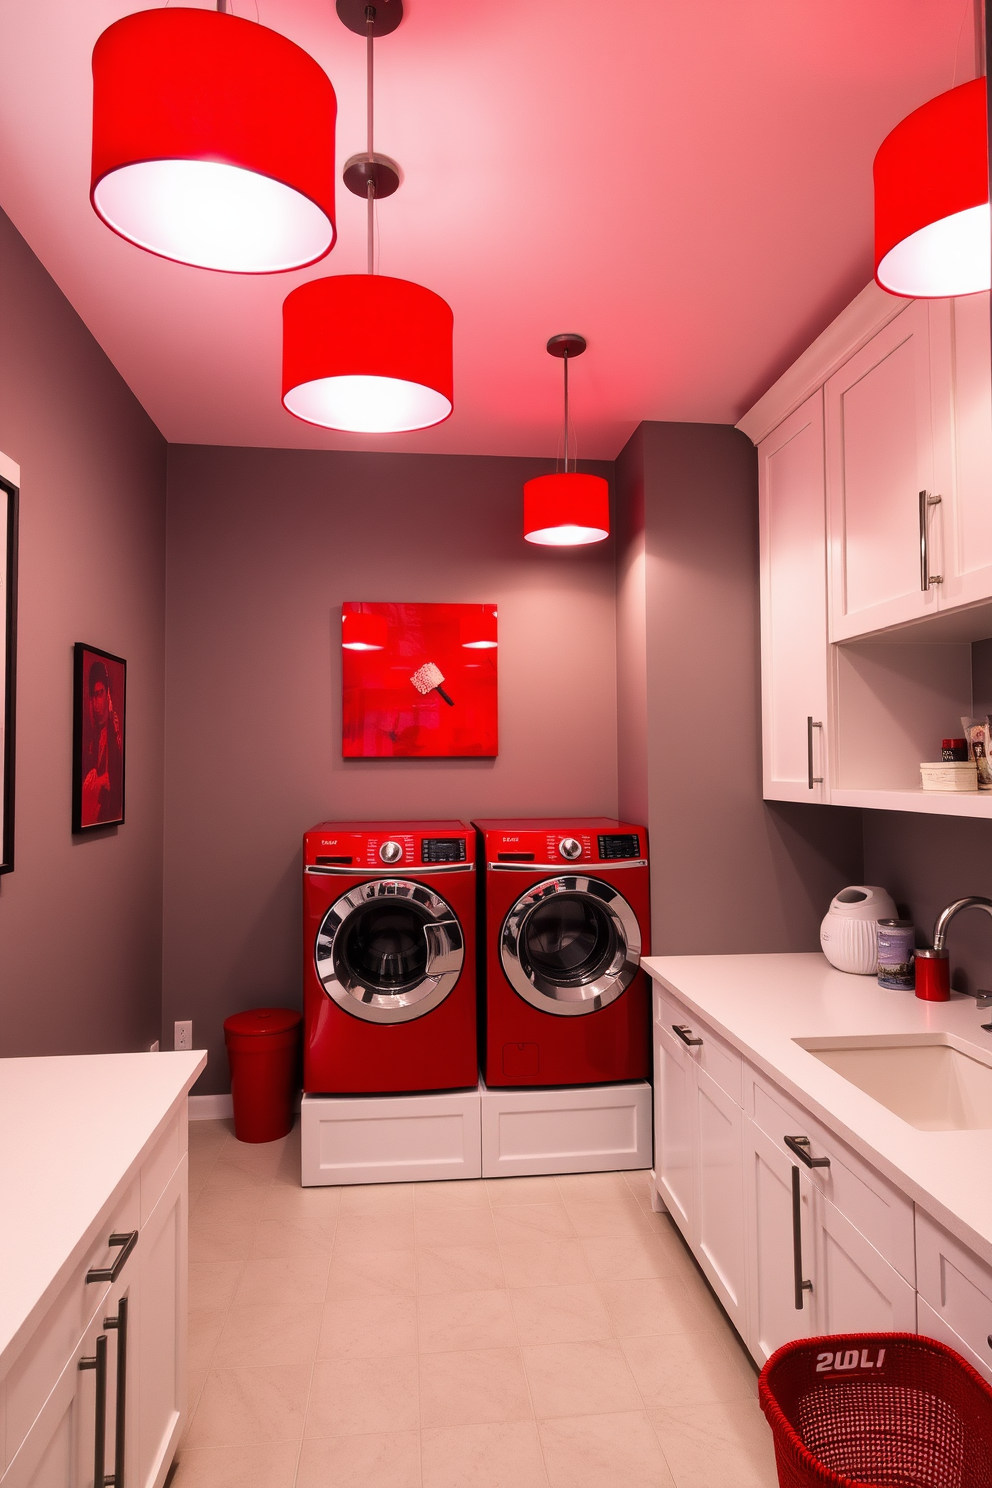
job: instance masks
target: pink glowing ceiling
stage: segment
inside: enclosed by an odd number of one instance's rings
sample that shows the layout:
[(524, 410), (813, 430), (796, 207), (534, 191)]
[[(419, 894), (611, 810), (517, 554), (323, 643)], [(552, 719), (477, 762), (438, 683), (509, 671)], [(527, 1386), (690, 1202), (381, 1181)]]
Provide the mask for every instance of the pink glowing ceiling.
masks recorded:
[[(379, 209), (381, 270), (421, 282), (446, 297), (455, 315), (455, 413), (435, 430), (401, 436), (338, 436), (300, 424), (279, 406), (280, 306), (288, 290), (316, 274), (364, 271), (364, 205), (340, 187), (338, 245), (318, 269), (258, 278), (229, 276), (173, 265), (132, 248), (101, 225), (88, 203), (90, 53), (102, 28), (140, 5), (127, 0), (0, 0), (4, 79), (0, 91), (0, 202), (169, 441), (243, 445), (554, 455), (560, 415), (560, 365), (543, 352), (547, 336), (569, 329), (585, 334), (590, 348), (570, 379), (580, 456), (612, 458), (642, 419), (733, 422), (871, 276), (871, 159), (879, 141), (902, 116), (929, 97), (975, 75), (974, 0), (408, 0), (403, 25), (377, 45), (377, 147), (402, 164), (405, 184)], [(338, 162), (364, 147), (364, 43), (337, 21), (333, 0), (234, 0), (234, 11), (284, 32), (318, 58), (338, 91)]]

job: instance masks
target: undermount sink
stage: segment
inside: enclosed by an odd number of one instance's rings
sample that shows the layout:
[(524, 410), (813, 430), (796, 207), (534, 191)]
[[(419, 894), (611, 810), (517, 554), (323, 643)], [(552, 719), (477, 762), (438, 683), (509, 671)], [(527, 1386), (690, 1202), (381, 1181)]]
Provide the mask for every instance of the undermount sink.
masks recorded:
[(901, 1037), (824, 1038), (796, 1039), (797, 1044), (915, 1128), (926, 1131), (992, 1129), (992, 1065), (958, 1047), (952, 1034), (926, 1034)]

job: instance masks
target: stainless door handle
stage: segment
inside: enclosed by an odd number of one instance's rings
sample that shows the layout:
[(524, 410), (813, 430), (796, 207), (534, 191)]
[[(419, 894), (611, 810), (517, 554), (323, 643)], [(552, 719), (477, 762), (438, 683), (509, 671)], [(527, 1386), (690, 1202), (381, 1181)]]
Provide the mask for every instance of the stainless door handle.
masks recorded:
[(109, 1236), (108, 1245), (113, 1246), (121, 1246), (122, 1250), (111, 1268), (89, 1268), (85, 1279), (87, 1284), (95, 1282), (106, 1282), (115, 1283), (126, 1261), (137, 1242), (140, 1232), (136, 1230), (124, 1234), (113, 1233)]
[(931, 575), (929, 567), (928, 528), (928, 507), (941, 504), (941, 495), (933, 496), (923, 489), (919, 493), (919, 519), (921, 575), (921, 590), (926, 593), (931, 586), (942, 584), (942, 575)]
[(692, 1036), (692, 1032), (688, 1025), (677, 1025), (673, 1024), (672, 1027), (675, 1033), (683, 1043), (690, 1046), (703, 1044), (703, 1038)]
[(803, 1136), (784, 1136), (784, 1143), (788, 1149), (804, 1163), (808, 1168), (823, 1167), (830, 1167), (830, 1159), (826, 1157), (813, 1158), (810, 1153), (810, 1138)]
[(127, 1363), (128, 1298), (124, 1297), (119, 1300), (117, 1316), (103, 1319), (104, 1328), (117, 1330), (116, 1418), (115, 1427), (114, 1472), (103, 1479), (106, 1486), (112, 1485), (116, 1488), (125, 1488), (126, 1407)]
[(807, 742), (808, 764), (808, 789), (813, 790), (816, 783), (822, 783), (824, 777), (815, 777), (814, 772), (813, 743), (813, 729), (822, 729), (822, 721), (815, 721), (811, 714), (807, 719)]
[(103, 1488), (106, 1482), (105, 1473), (105, 1452), (107, 1373), (107, 1335), (101, 1334), (96, 1339), (95, 1356), (80, 1358), (78, 1365), (80, 1370), (94, 1369), (96, 1373), (94, 1440), (94, 1488)]
[(813, 1290), (813, 1281), (803, 1278), (801, 1221), (801, 1204), (800, 1171), (794, 1165), (791, 1170), (792, 1176), (793, 1249), (794, 1253), (794, 1293), (796, 1310), (804, 1310), (804, 1292)]

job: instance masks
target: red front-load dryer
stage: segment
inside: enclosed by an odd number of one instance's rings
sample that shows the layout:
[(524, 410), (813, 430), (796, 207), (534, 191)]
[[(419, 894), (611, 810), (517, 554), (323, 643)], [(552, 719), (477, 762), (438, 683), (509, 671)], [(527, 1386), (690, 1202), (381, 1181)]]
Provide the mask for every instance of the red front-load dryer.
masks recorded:
[(649, 953), (649, 886), (646, 829), (609, 818), (478, 821), (479, 855), (484, 866), (485, 1012), (482, 1073), (488, 1087), (556, 1086), (646, 1079), (650, 1068), (650, 994), (648, 977), (639, 967), (639, 955)]
[(304, 834), (304, 1090), (309, 1094), (383, 1093), (464, 1088), (477, 1086), (475, 833), (464, 821), (321, 823)]

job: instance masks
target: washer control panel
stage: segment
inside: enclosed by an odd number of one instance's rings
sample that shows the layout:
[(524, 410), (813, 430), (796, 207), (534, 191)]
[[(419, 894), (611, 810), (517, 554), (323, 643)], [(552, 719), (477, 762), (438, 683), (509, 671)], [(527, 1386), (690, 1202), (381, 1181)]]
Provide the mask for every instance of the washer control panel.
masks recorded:
[(382, 862), (388, 865), (395, 864), (403, 859), (403, 847), (400, 842), (391, 839), (382, 843), (379, 849), (379, 856)]
[(565, 837), (558, 844), (558, 850), (562, 857), (570, 861), (578, 859), (582, 856), (582, 844), (573, 837)]

